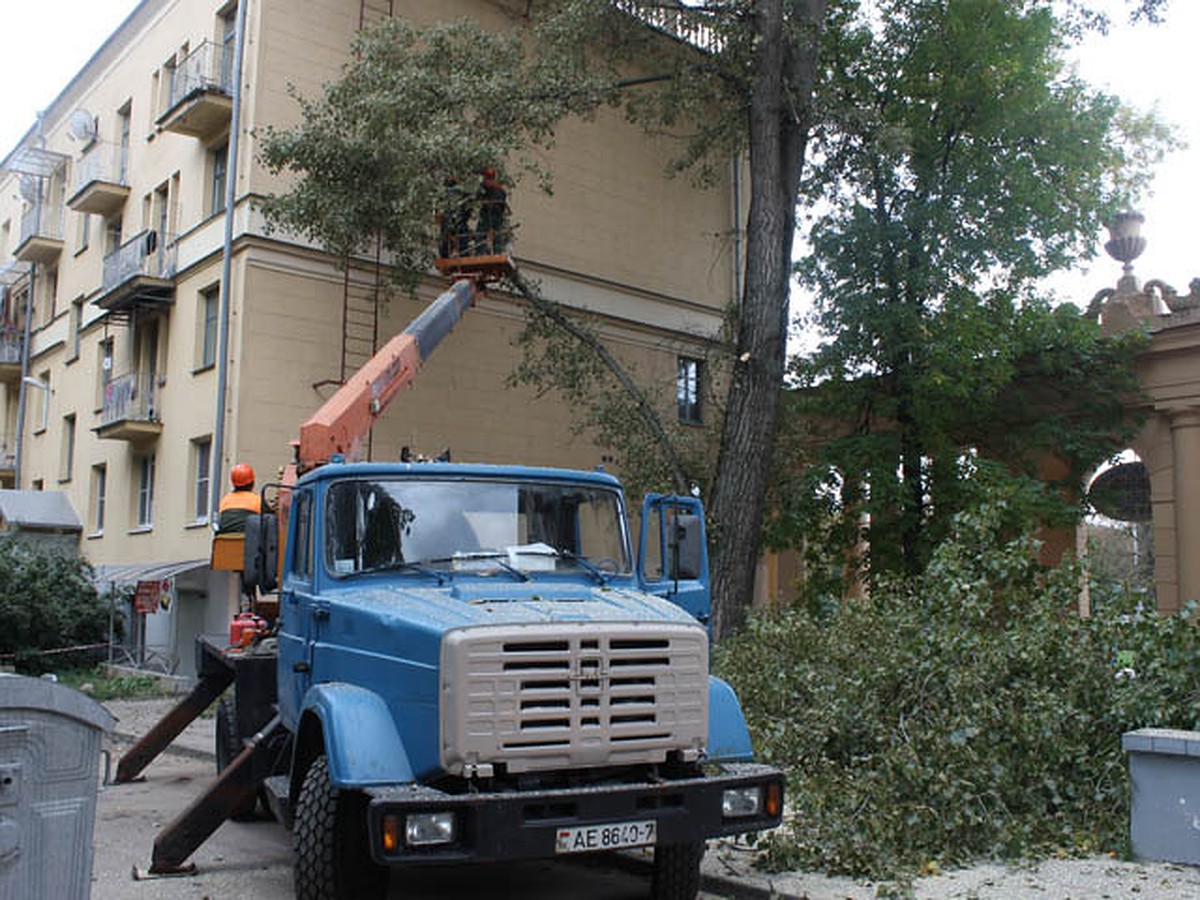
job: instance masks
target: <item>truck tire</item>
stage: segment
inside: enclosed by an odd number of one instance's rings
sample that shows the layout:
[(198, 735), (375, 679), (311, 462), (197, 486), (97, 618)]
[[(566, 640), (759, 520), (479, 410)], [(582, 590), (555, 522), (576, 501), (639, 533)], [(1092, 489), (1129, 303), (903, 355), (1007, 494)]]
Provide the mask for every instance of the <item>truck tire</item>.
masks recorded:
[(706, 847), (703, 841), (673, 845), (661, 845), (656, 847), (654, 853), (651, 893), (652, 900), (694, 900), (700, 888), (700, 866)]
[(383, 900), (388, 887), (388, 869), (373, 863), (368, 848), (365, 796), (359, 792), (335, 789), (330, 780), (326, 758), (321, 755), (313, 761), (305, 775), (296, 810), (294, 837), (294, 887), (297, 900), (342, 900), (349, 897), (358, 900)]
[[(238, 756), (243, 748), (237, 725), (236, 707), (233, 702), (222, 699), (217, 705), (215, 728), (215, 754), (218, 776)], [(229, 815), (232, 820), (242, 822), (256, 819), (257, 793), (237, 805)]]

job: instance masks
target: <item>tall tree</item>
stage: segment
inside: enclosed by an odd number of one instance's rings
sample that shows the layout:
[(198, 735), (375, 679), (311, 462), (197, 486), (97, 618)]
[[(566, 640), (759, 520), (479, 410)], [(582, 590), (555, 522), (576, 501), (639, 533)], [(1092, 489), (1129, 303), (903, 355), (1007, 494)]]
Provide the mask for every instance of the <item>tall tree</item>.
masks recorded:
[(1072, 482), (1129, 439), (1118, 396), (1133, 385), (1127, 347), (1101, 344), (1093, 324), (1052, 310), (1038, 291), (1040, 278), (1090, 253), (1099, 226), (1146, 183), (1147, 169), (1169, 142), (1162, 127), (1080, 82), (1063, 61), (1068, 22), (1056, 17), (1051, 4), (1024, 0), (879, 0), (829, 41), (828, 113), (818, 139), (819, 158), (801, 191), (828, 204), (811, 231), (812, 253), (799, 267), (803, 281), (816, 293), (818, 323), (828, 340), (795, 368), (810, 413), (856, 425), (827, 446), (818, 472), (836, 472), (839, 513), (856, 522), (868, 513), (871, 569), (919, 572), (952, 515), (970, 500), (971, 482), (987, 458), (1000, 460), (1015, 476), (1028, 477), (1053, 454), (1070, 465)]

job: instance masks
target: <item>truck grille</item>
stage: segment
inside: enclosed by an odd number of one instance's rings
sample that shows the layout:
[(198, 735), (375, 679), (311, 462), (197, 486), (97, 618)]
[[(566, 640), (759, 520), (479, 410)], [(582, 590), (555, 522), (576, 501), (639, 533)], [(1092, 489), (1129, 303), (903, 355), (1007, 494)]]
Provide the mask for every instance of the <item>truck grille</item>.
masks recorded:
[(509, 773), (565, 768), (662, 762), (671, 751), (681, 751), (685, 759), (696, 759), (706, 746), (708, 717), (707, 635), (701, 627), (686, 624), (618, 625), (559, 623), (554, 625), (481, 627), (452, 631), (442, 640), (441, 757), (443, 769), (454, 774), (470, 773), (478, 766), (503, 764)]

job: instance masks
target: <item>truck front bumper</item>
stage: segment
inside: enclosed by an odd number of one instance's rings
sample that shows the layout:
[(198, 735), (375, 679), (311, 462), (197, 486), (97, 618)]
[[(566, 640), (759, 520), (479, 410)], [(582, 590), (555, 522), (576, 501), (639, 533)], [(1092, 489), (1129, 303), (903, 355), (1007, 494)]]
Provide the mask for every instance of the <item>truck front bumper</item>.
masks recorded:
[[(654, 821), (654, 844), (678, 844), (777, 827), (781, 819), (783, 780), (781, 771), (763, 764), (723, 764), (719, 773), (677, 780), (599, 785), (579, 788), (485, 793), (449, 794), (421, 785), (370, 788), (365, 791), (369, 798), (369, 831), (372, 857), (379, 863), (391, 865), (542, 858), (555, 856), (560, 834), (567, 829)], [(403, 824), (411, 815), (452, 814), (453, 838), (447, 842), (412, 846), (405, 841)], [(722, 805), (727, 792), (759, 787), (763, 801), (755, 813), (726, 815)], [(396, 822), (400, 823), (400, 837), (396, 839)], [(596, 845), (597, 851), (611, 848)]]

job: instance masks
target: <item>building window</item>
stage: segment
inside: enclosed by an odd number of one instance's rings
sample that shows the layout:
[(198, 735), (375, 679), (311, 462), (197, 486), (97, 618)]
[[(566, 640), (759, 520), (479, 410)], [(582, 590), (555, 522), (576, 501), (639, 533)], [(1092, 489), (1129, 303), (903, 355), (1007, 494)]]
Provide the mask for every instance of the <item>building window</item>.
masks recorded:
[(91, 513), (90, 520), (92, 524), (92, 533), (98, 535), (103, 533), (105, 521), (106, 491), (107, 469), (105, 464), (100, 464), (92, 467), (91, 491), (90, 495), (91, 503)]
[(73, 413), (63, 417), (59, 480), (61, 482), (68, 482), (72, 478), (75, 443), (76, 417)]
[(131, 101), (127, 101), (117, 112), (119, 137), (118, 164), (118, 183), (124, 185), (128, 184), (128, 172), (131, 126), (132, 114)]
[(78, 220), (76, 255), (88, 250), (91, 226), (91, 213), (83, 213)]
[(194, 497), (193, 519), (198, 522), (208, 520), (210, 511), (211, 461), (211, 438), (203, 437), (192, 441)]
[(43, 279), (44, 291), (43, 317), (42, 324), (48, 324), (54, 319), (56, 312), (56, 297), (58, 289), (58, 273), (57, 268), (47, 269)]
[(105, 257), (110, 256), (120, 248), (122, 232), (122, 220), (120, 216), (115, 216), (105, 220), (105, 229), (104, 252)]
[(41, 384), (37, 387), (31, 387), (36, 392), (42, 395), (39, 417), (33, 431), (37, 433), (44, 432), (48, 426), (49, 412), (49, 400), (51, 391), (50, 384), (50, 370), (43, 370), (36, 379)]
[(154, 454), (149, 454), (138, 458), (138, 485), (136, 522), (139, 527), (144, 528), (153, 527), (153, 509), (155, 478), (155, 467), (156, 463)]
[(98, 346), (97, 387), (95, 406), (97, 410), (102, 409), (107, 387), (113, 378), (113, 338), (109, 337), (101, 341)]
[(226, 145), (213, 151), (211, 157), (211, 176), (209, 206), (210, 212), (213, 216), (225, 210), (228, 149)]
[(237, 8), (235, 4), (231, 9), (221, 15), (221, 63), (220, 67), (221, 75), (221, 89), (228, 94), (232, 94), (233, 90), (232, 68), (235, 54)]
[(72, 301), (70, 328), (71, 328), (71, 348), (68, 361), (73, 361), (79, 359), (82, 326), (84, 298), (80, 297)]
[(218, 334), (218, 321), (220, 290), (219, 285), (214, 285), (200, 292), (199, 313), (199, 336), (198, 370), (214, 366), (216, 362)]
[(679, 421), (688, 424), (702, 424), (702, 388), (703, 366), (702, 360), (686, 357), (679, 357), (677, 372), (677, 400)]

